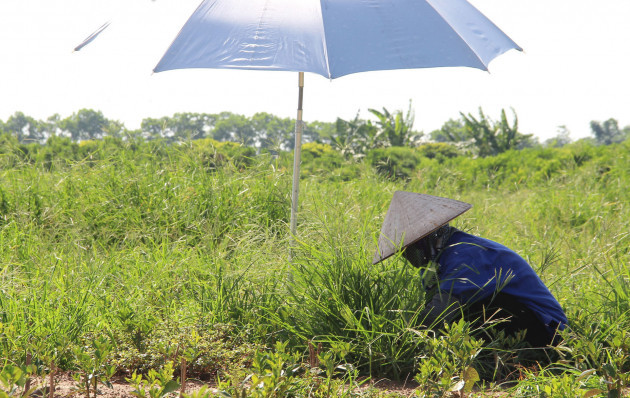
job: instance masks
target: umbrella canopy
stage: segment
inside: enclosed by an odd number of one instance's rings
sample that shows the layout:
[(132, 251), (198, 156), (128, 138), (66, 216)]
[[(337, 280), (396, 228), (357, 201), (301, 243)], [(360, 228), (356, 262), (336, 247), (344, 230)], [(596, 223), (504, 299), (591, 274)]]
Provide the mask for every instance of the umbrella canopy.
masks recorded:
[(465, 0), (204, 0), (185, 24), (153, 71), (158, 72), (175, 69), (198, 68), (215, 68), (293, 71), (299, 72), (298, 112), (296, 121), (291, 220), (291, 233), (296, 234), (302, 119), (302, 101), (305, 72), (312, 72), (331, 79), (353, 73), (377, 70), (464, 66), (487, 70), (488, 63), (497, 56), (511, 49), (522, 50), (488, 19)]
[(464, 0), (204, 0), (190, 18), (154, 70), (158, 72), (172, 69), (195, 68), (231, 68), (313, 72), (332, 79), (349, 74), (365, 71), (453, 66), (466, 66), (486, 70), (489, 62), (509, 49), (521, 49), (480, 12)]

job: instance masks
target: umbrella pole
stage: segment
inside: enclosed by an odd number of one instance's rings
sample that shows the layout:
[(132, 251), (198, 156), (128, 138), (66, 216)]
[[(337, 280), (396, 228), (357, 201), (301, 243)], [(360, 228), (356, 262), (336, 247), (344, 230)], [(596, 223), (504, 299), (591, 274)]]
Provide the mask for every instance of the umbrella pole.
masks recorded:
[(299, 72), (299, 87), (298, 102), (297, 117), (295, 127), (294, 159), (293, 174), (292, 197), (292, 203), (290, 223), (291, 235), (291, 248), (294, 246), (297, 226), (297, 216), (299, 187), (300, 171), (301, 155), (301, 141), (303, 128), (302, 117), (302, 107), (304, 83), (304, 72)]

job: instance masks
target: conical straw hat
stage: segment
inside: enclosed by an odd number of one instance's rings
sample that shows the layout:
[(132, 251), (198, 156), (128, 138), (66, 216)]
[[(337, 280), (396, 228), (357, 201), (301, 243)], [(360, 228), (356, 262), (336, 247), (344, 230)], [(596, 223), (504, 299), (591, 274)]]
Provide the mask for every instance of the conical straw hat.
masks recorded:
[(373, 260), (373, 265), (389, 257), (401, 249), (421, 239), (471, 208), (471, 204), (451, 199), (424, 194), (400, 191), (395, 191), (384, 221), (378, 243), (378, 248)]

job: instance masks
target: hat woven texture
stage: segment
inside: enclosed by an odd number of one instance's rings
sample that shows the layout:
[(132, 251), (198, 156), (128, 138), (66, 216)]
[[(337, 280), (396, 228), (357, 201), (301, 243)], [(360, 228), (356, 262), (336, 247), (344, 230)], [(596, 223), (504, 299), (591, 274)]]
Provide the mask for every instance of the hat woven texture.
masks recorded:
[(471, 208), (471, 204), (451, 199), (424, 194), (401, 191), (395, 191), (384, 221), (378, 241), (378, 248), (374, 256), (373, 265), (389, 257), (403, 248), (423, 238)]

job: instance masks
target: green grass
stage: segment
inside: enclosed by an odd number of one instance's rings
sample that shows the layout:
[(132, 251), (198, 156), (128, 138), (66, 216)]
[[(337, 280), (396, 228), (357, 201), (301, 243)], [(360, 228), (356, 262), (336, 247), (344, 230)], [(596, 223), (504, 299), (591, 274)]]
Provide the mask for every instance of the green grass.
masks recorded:
[[(443, 376), (429, 358), (442, 358), (443, 369), (451, 369), (452, 384), (470, 377), (469, 365), (485, 378), (487, 392), (495, 388), (523, 396), (583, 393), (596, 388), (613, 395), (629, 378), (630, 282), (630, 168), (628, 143), (604, 147), (575, 146), (556, 150), (526, 150), (509, 156), (481, 159), (457, 158), (438, 161), (424, 158), (414, 176), (404, 180), (385, 179), (367, 164), (343, 162), (302, 178), (297, 242), (289, 262), (290, 164), (262, 155), (219, 164), (194, 145), (173, 146), (108, 142), (77, 159), (57, 156), (39, 159), (4, 150), (0, 159), (0, 367), (8, 372), (13, 365), (40, 376), (50, 372), (50, 364), (66, 372), (85, 373), (83, 363), (97, 354), (91, 343), (103, 337), (111, 345), (103, 362), (127, 377), (188, 358), (190, 376), (210, 379), (235, 380), (225, 389), (234, 392), (253, 362), (259, 361), (256, 377), (303, 393), (317, 383), (345, 380), (355, 383), (357, 375), (404, 379), (420, 372), (428, 378), (422, 390), (430, 396), (445, 394)], [(523, 358), (523, 352), (505, 349), (519, 343), (499, 338), (472, 355), (462, 346), (474, 347), (481, 334), (465, 325), (453, 326), (440, 337), (425, 333), (418, 318), (425, 295), (419, 287), (423, 274), (395, 258), (372, 267), (371, 261), (376, 238), (393, 192), (400, 189), (439, 195), (471, 202), (475, 207), (454, 222), (456, 226), (512, 247), (529, 261), (565, 309), (571, 324), (552, 364), (542, 370)], [(294, 353), (299, 365), (307, 362), (309, 344), (322, 344), (320, 364), (334, 363), (328, 378), (314, 379), (299, 372), (287, 379), (264, 376), (288, 365)], [(285, 342), (287, 353), (261, 359), (260, 354), (273, 352), (277, 341)], [(535, 389), (544, 382), (550, 391)], [(337, 384), (335, 396), (345, 394)], [(25, 367), (29, 356), (34, 367)]]

